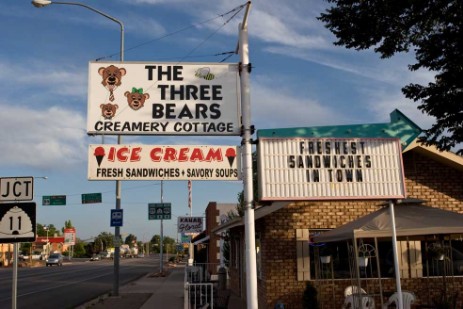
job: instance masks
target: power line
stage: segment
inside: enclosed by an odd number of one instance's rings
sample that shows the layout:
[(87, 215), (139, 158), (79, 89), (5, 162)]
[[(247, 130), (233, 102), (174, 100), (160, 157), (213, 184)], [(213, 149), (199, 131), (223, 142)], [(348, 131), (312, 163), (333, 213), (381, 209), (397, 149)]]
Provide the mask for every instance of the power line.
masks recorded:
[[(181, 58), (182, 60), (186, 58), (195, 50), (206, 41), (216, 33), (236, 16), (247, 4), (247, 2), (225, 13), (217, 15), (218, 16), (203, 21), (201, 22), (190, 25), (177, 30), (166, 34), (156, 38), (139, 44), (129, 48), (124, 49), (124, 52), (130, 51), (138, 48), (169, 37), (196, 27), (200, 25), (206, 24), (216, 19), (225, 17), (230, 14), (234, 14), (230, 18), (223, 23), (220, 27), (209, 36), (198, 46), (191, 51), (185, 56)], [(94, 61), (99, 61), (110, 58), (120, 55), (120, 51), (116, 53), (105, 56), (99, 57)]]

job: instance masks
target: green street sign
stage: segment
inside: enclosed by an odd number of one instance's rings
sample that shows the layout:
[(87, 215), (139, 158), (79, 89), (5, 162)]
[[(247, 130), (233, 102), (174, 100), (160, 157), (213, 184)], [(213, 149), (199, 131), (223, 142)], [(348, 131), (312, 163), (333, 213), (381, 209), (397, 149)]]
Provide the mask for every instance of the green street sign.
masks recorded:
[(102, 194), (100, 193), (91, 193), (89, 194), (81, 194), (82, 204), (84, 204), (101, 203), (102, 201)]
[(149, 204), (148, 205), (148, 219), (151, 220), (170, 220), (171, 218), (171, 203), (151, 203)]
[(43, 196), (42, 199), (42, 205), (45, 206), (62, 206), (66, 205), (66, 195), (55, 195), (51, 196)]

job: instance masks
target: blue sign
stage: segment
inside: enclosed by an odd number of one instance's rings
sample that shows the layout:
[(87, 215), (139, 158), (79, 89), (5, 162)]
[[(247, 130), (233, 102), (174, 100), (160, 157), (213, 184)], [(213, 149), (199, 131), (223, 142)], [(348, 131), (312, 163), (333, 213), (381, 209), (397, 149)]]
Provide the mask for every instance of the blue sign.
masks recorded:
[(111, 227), (122, 227), (123, 225), (123, 210), (121, 209), (111, 209)]

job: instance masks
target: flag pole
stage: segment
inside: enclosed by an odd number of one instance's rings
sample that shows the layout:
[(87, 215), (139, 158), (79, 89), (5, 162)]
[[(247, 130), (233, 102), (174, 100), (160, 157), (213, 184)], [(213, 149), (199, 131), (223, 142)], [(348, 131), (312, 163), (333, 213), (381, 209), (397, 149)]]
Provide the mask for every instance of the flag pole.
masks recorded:
[[(190, 210), (190, 219), (192, 216), (192, 184), (191, 180), (188, 180), (188, 206)], [(194, 249), (192, 241), (192, 235), (190, 235), (189, 238), (190, 242), (189, 243), (189, 258), (188, 263), (189, 265), (193, 265), (194, 257)]]

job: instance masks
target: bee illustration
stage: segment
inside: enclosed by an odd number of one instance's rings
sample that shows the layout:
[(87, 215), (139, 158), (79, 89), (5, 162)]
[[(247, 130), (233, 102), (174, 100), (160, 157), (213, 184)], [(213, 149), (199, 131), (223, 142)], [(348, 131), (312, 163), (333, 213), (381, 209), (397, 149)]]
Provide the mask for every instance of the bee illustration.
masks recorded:
[(196, 69), (195, 75), (196, 77), (205, 79), (206, 80), (213, 80), (215, 77), (216, 76), (212, 73), (210, 73), (210, 68), (208, 67), (204, 67), (197, 70)]

